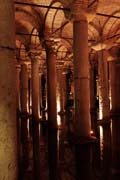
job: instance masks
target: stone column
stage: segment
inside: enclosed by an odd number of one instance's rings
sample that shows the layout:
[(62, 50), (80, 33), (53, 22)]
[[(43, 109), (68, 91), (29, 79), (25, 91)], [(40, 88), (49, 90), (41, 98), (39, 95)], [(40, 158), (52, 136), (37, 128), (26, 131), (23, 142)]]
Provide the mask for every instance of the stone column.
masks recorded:
[(70, 14), (71, 12), (71, 17), (73, 21), (73, 56), (74, 60), (73, 64), (74, 68), (74, 82), (75, 104), (75, 110), (74, 129), (74, 133), (68, 138), (75, 144), (75, 148), (76, 170), (76, 180), (81, 179), (90, 179), (90, 175), (91, 157), (91, 144), (92, 140), (91, 133), (91, 129), (90, 108), (90, 77), (89, 70), (88, 49), (88, 18), (93, 15), (88, 13), (91, 11), (87, 9), (88, 5), (88, 1), (78, 0), (77, 0), (70, 4), (71, 9)]
[(117, 174), (119, 173), (120, 175), (120, 137), (120, 129), (119, 131), (120, 123), (120, 89), (120, 62), (119, 49), (115, 48), (116, 49), (112, 48), (115, 50), (115, 54), (111, 53), (115, 56), (113, 58), (112, 56), (112, 61), (109, 62), (110, 81), (111, 97), (111, 102), (112, 104), (111, 109), (112, 127), (112, 170), (113, 176), (117, 178)]
[(54, 48), (54, 42), (50, 41), (46, 41), (45, 48), (46, 46), (46, 52), (47, 70), (47, 100), (48, 124), (48, 147), (49, 165), (49, 179), (52, 180), (57, 180), (58, 178), (58, 170), (57, 165), (58, 167), (57, 156), (57, 112), (56, 95), (56, 52)]
[(17, 180), (17, 146), (16, 117), (16, 85), (15, 58), (15, 31), (14, 10), (14, 6), (13, 1), (9, 1), (5, 0), (6, 1), (0, 1), (1, 2), (0, 9), (0, 179), (13, 180)]
[(41, 178), (40, 165), (40, 137), (39, 126), (40, 110), (39, 92), (39, 57), (36, 52), (31, 52), (31, 70), (32, 86), (32, 128), (33, 144), (33, 161), (34, 169), (33, 167), (34, 172), (34, 176), (36, 180), (39, 180)]
[(96, 81), (97, 73), (97, 60), (93, 59), (90, 59), (90, 105), (91, 121), (91, 126), (92, 130), (96, 137), (99, 137), (98, 129), (97, 118), (98, 102), (97, 104), (97, 85)]
[(28, 167), (28, 158), (29, 160), (28, 153), (28, 126), (27, 128), (28, 122), (28, 77), (27, 64), (23, 63), (21, 66), (20, 79), (20, 96), (21, 112), (21, 135), (22, 151), (22, 161), (23, 159), (22, 163), (23, 161), (22, 167), (23, 169)]
[(16, 68), (16, 107), (18, 113), (20, 110), (20, 72), (21, 68), (20, 65), (17, 65)]
[(40, 94), (39, 85), (39, 59), (38, 59), (39, 57), (34, 54), (32, 54), (31, 57), (31, 69), (32, 73), (31, 71), (32, 85), (32, 114), (36, 121), (37, 120), (38, 120), (40, 116), (40, 105), (39, 92)]
[(109, 97), (109, 93), (108, 84), (109, 86), (108, 79), (108, 66), (106, 52), (103, 48), (102, 50), (98, 51), (98, 73), (99, 89), (99, 97), (100, 105), (99, 105), (101, 109), (102, 115), (101, 114), (100, 119), (106, 120), (107, 118), (107, 121), (110, 115), (110, 106)]
[(46, 73), (43, 73), (41, 77), (41, 107), (42, 105), (41, 109), (42, 113), (41, 111), (42, 115), (42, 119), (45, 123), (46, 119), (46, 109), (47, 107), (46, 106), (47, 102), (46, 104), (47, 99), (46, 92), (46, 83), (47, 85), (46, 78)]
[(21, 147), (20, 149), (21, 145), (20, 143), (21, 139), (21, 131), (19, 130), (21, 130), (20, 115), (20, 72), (21, 68), (19, 63), (19, 66), (17, 63), (16, 68), (16, 113), (17, 127), (17, 135), (18, 149), (18, 162), (20, 165), (20, 151)]
[(74, 20), (73, 25), (73, 43), (74, 63), (74, 70), (75, 68), (74, 74), (75, 94), (75, 126), (76, 132), (78, 136), (85, 137), (89, 138), (91, 136), (90, 133), (91, 129), (90, 118), (90, 95), (89, 76), (89, 70), (88, 51), (88, 23), (86, 18), (85, 18), (81, 20)]

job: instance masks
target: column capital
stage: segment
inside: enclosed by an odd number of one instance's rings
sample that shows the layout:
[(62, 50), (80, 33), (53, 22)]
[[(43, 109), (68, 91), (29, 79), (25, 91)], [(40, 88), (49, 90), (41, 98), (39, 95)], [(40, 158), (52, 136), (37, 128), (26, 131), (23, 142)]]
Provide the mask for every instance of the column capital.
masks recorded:
[(28, 56), (32, 59), (33, 62), (35, 60), (36, 62), (36, 59), (39, 59), (41, 54), (42, 54), (42, 52), (37, 50), (31, 50), (28, 52)]
[(70, 8), (70, 10), (68, 13), (66, 10), (65, 14), (66, 18), (74, 21), (83, 21), (87, 20), (89, 22), (93, 19), (96, 13), (97, 8), (98, 4), (98, 0), (97, 0), (93, 2), (93, 0), (86, 1), (84, 0), (74, 0), (69, 4), (68, 8)]
[(58, 42), (57, 42), (52, 39), (53, 40), (50, 39), (45, 40), (43, 42), (43, 46), (46, 50), (46, 52), (48, 52), (56, 54), (57, 52)]

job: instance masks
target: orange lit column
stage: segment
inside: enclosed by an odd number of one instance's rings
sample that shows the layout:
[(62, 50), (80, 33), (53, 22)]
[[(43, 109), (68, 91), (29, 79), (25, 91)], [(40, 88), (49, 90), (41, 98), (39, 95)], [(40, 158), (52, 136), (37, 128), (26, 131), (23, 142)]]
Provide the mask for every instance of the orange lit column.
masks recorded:
[(18, 159), (20, 164), (20, 145), (21, 137), (20, 126), (21, 128), (20, 123), (20, 72), (21, 68), (19, 63), (19, 66), (17, 63), (16, 68), (16, 113), (17, 127), (17, 134), (18, 148)]
[(28, 77), (27, 64), (23, 63), (21, 66), (20, 79), (20, 96), (21, 112), (21, 138), (22, 148), (23, 168), (27, 168), (28, 166), (28, 158), (29, 160), (28, 155), (28, 130), (27, 126), (28, 118), (27, 105), (28, 101), (27, 97), (28, 93)]
[(32, 52), (31, 55), (31, 69), (32, 91), (32, 125), (33, 147), (33, 154), (34, 176), (36, 180), (39, 180), (41, 178), (40, 165), (40, 140), (39, 123), (40, 108), (39, 93), (39, 56), (34, 52)]
[(73, 43), (74, 63), (74, 74), (75, 94), (75, 127), (77, 135), (81, 137), (85, 137), (89, 138), (91, 136), (90, 133), (91, 129), (90, 118), (90, 96), (89, 77), (89, 70), (88, 51), (88, 23), (86, 18), (79, 20), (74, 20), (73, 25)]
[(74, 62), (73, 60), (74, 72), (74, 84), (75, 110), (74, 129), (74, 133), (71, 134), (70, 139), (75, 145), (75, 149), (76, 171), (76, 180), (79, 179), (90, 179), (90, 162), (91, 154), (90, 156), (91, 150), (91, 144), (93, 140), (91, 136), (91, 129), (90, 108), (90, 77), (89, 70), (88, 47), (88, 24), (87, 11), (85, 11), (85, 7), (87, 10), (87, 2), (85, 3), (79, 0), (77, 0), (72, 4), (71, 9), (71, 16), (73, 19), (73, 56)]
[(62, 73), (63, 71), (61, 65), (60, 68), (58, 64), (57, 73), (57, 110), (60, 117), (59, 116), (60, 120), (60, 124), (63, 129), (64, 125), (64, 114), (65, 116), (64, 111), (64, 102), (63, 89), (64, 85), (63, 87), (63, 74)]
[(31, 57), (31, 70), (32, 74), (31, 72), (32, 84), (32, 114), (34, 119), (37, 120), (39, 119), (40, 111), (40, 105), (39, 92), (40, 94), (39, 85), (39, 59), (38, 59), (39, 57), (34, 54), (32, 54)]
[(108, 82), (108, 67), (106, 50), (102, 49), (99, 51), (98, 52), (98, 74), (99, 80), (98, 78), (99, 86), (99, 99), (100, 105), (99, 103), (100, 110), (98, 111), (101, 111), (102, 115), (101, 113), (100, 119), (107, 120), (105, 119), (109, 120), (108, 117), (109, 119), (110, 111), (110, 106), (109, 97)]
[(57, 180), (58, 178), (57, 160), (57, 112), (56, 95), (56, 53), (54, 48), (53, 45), (52, 47), (53, 43), (52, 41), (46, 41), (46, 52), (47, 70), (47, 101), (48, 119), (48, 147), (49, 165), (49, 179), (52, 180)]
[(16, 84), (15, 55), (15, 31), (14, 10), (14, 6), (13, 1), (9, 1), (5, 0), (6, 1), (1, 1), (0, 10), (0, 179), (13, 180), (17, 180), (17, 151), (17, 147), (16, 116), (16, 92), (15, 87), (16, 89)]
[(97, 94), (97, 87), (96, 83), (97, 69), (97, 61), (94, 59), (90, 59), (90, 105), (91, 121), (91, 127), (95, 135), (95, 136), (99, 137), (98, 133), (97, 118), (97, 109), (98, 111), (97, 102), (97, 96), (96, 98)]

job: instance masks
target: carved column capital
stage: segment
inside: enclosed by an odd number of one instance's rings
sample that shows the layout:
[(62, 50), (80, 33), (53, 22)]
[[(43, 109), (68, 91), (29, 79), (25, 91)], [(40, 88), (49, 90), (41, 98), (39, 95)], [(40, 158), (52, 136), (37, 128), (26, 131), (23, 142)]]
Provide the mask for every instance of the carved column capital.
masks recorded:
[(70, 8), (70, 11), (67, 12), (66, 10), (65, 14), (66, 18), (74, 21), (80, 21), (87, 20), (89, 22), (93, 19), (96, 13), (97, 8), (98, 4), (98, 0), (94, 1), (96, 0), (93, 1), (93, 0), (86, 1), (88, 0), (74, 0), (69, 4), (68, 8)]
[(46, 50), (46, 52), (52, 53), (56, 54), (57, 52), (58, 44), (59, 43), (53, 40), (44, 40), (43, 45)]

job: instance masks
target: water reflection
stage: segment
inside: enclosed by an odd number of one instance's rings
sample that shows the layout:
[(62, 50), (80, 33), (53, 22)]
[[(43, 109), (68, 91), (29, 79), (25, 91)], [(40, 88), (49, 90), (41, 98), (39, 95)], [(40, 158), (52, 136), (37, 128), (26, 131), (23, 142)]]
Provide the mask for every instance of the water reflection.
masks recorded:
[(100, 138), (100, 159), (103, 160), (103, 149), (104, 145), (103, 132), (103, 127), (101, 126), (99, 126)]

